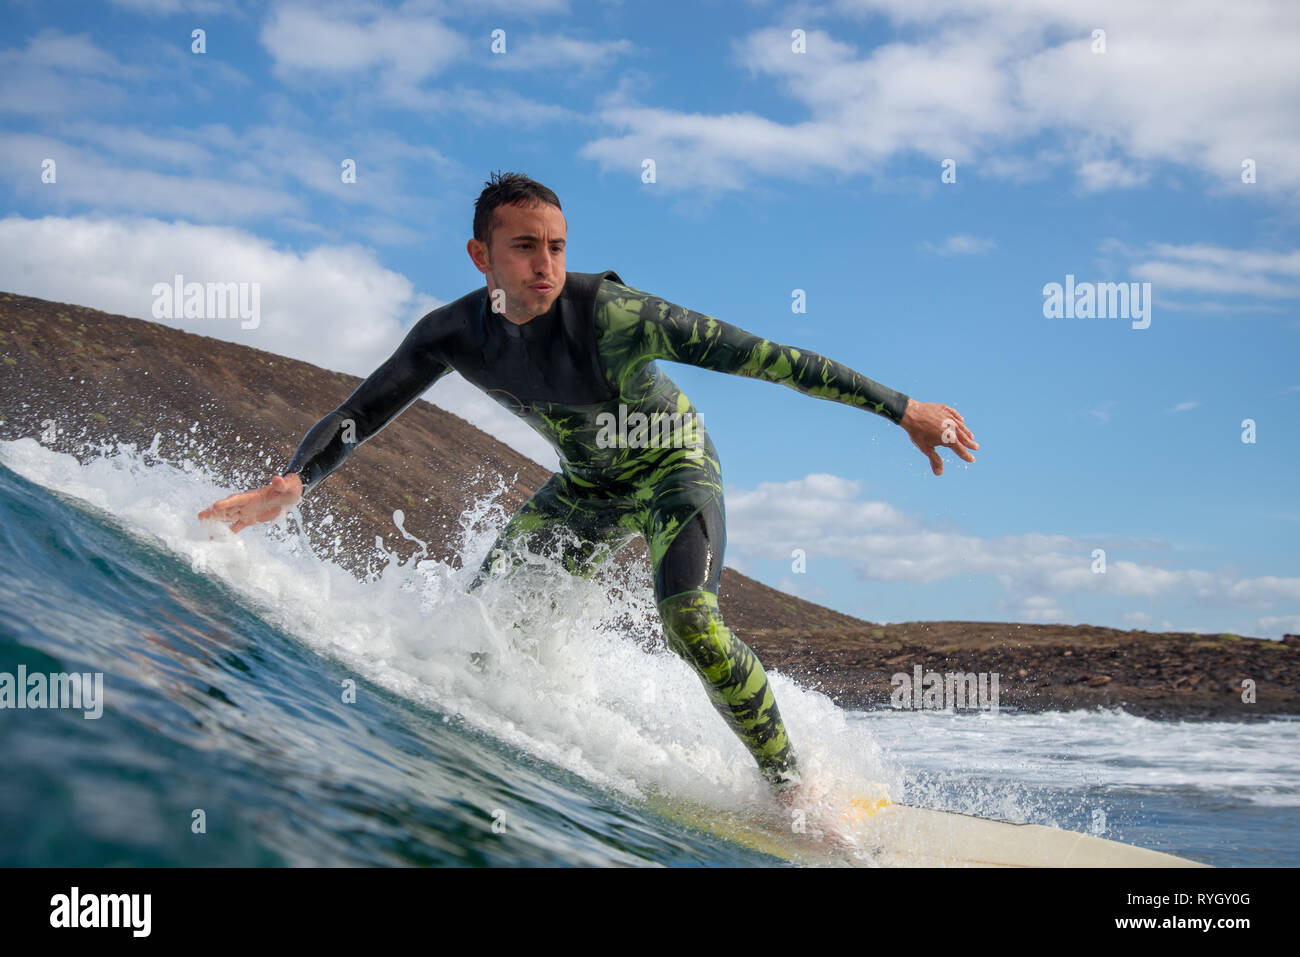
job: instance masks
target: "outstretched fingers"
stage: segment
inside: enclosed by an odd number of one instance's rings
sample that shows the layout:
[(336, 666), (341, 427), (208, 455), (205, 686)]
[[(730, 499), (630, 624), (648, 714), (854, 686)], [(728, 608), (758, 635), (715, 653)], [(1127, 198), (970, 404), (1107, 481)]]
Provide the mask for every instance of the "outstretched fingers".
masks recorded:
[(973, 442), (973, 437), (962, 436), (959, 431), (949, 439), (946, 435), (943, 446), (948, 448), (961, 458), (967, 462), (975, 462), (975, 457), (969, 452), (969, 447), (978, 448), (977, 444)]
[(231, 531), (236, 532), (257, 522), (271, 520), (278, 516), (281, 509), (268, 503), (266, 489), (258, 489), (230, 495), (198, 513), (199, 520), (216, 519), (224, 522), (231, 526)]
[(951, 419), (945, 419), (942, 428), (942, 444), (951, 448), (967, 461), (975, 461), (965, 449), (978, 449), (979, 445), (974, 439), (972, 433), (959, 412), (947, 405), (940, 406)]
[(915, 436), (911, 436), (913, 443), (930, 461), (932, 472), (937, 476), (942, 474), (943, 468), (943, 463), (934, 445), (931, 445), (918, 440)]
[(959, 412), (948, 405), (937, 404), (942, 416), (938, 426), (938, 436), (922, 434), (920, 439), (913, 437), (914, 443), (929, 459), (933, 473), (938, 477), (943, 471), (943, 463), (937, 448), (947, 448), (960, 458), (967, 462), (975, 462), (970, 450), (980, 448), (972, 433)]
[(255, 490), (230, 495), (216, 502), (199, 514), (199, 518), (223, 517), (229, 513), (239, 510), (256, 500), (259, 493)]
[(936, 449), (932, 446), (929, 450), (924, 450), (931, 464), (932, 472), (937, 476), (941, 475), (943, 471), (943, 462)]

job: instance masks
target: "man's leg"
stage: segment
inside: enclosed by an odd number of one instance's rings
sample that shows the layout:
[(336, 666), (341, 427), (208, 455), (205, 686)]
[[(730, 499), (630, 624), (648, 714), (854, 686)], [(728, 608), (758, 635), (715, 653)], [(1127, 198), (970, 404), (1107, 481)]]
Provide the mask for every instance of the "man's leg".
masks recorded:
[(488, 552), (468, 590), (478, 589), (490, 575), (512, 576), (527, 561), (523, 553), (525, 548), (535, 554), (555, 554), (572, 574), (589, 578), (611, 557), (636, 534), (634, 530), (610, 525), (608, 517), (596, 513), (590, 504), (576, 497), (560, 474), (556, 472), (509, 520)]
[(720, 615), (717, 596), (725, 547), (725, 515), (720, 497), (714, 497), (681, 525), (672, 508), (651, 509), (647, 533), (652, 559), (655, 594), (669, 646), (696, 669), (715, 708), (747, 747), (766, 779), (778, 790), (788, 785), (797, 771), (792, 747), (764, 670), (750, 648), (727, 628)]

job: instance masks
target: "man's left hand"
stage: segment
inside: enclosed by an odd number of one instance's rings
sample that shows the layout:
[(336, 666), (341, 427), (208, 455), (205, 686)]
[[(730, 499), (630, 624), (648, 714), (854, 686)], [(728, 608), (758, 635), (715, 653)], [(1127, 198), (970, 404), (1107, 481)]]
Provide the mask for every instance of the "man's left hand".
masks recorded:
[(965, 461), (974, 463), (975, 459), (969, 450), (980, 448), (959, 412), (944, 404), (918, 402), (910, 399), (900, 424), (914, 443), (929, 459), (933, 473), (938, 477), (943, 471), (943, 462), (937, 451), (937, 447), (947, 447)]

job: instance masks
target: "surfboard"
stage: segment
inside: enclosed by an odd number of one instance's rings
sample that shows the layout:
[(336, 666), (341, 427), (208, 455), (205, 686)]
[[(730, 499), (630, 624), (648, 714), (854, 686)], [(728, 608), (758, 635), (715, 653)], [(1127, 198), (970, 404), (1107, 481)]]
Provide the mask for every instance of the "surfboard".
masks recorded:
[(651, 801), (652, 810), (671, 820), (792, 863), (817, 866), (1088, 867), (1199, 867), (1210, 866), (1174, 855), (1044, 825), (1017, 823), (895, 803), (883, 798), (853, 798), (844, 816), (858, 845), (848, 848), (819, 843), (814, 833), (797, 833), (792, 826), (779, 827), (736, 811), (714, 809), (660, 797)]

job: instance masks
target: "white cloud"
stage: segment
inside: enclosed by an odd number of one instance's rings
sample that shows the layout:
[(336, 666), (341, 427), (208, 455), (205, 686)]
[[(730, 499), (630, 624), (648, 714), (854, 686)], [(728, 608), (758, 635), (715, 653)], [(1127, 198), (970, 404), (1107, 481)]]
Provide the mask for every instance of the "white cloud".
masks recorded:
[(153, 15), (172, 15), (180, 13), (191, 13), (209, 16), (232, 13), (232, 4), (226, 0), (110, 0), (113, 4), (134, 13), (145, 13)]
[[(178, 107), (192, 108), (200, 112), (217, 97), (243, 92), (253, 81), (220, 55), (195, 55), (190, 52), (188, 32), (177, 35), (176, 42), (150, 45), (145, 56), (130, 63), (96, 45), (88, 34), (67, 34), (51, 27), (28, 39), (26, 47), (0, 51), (0, 113), (27, 114), (48, 126), (68, 115), (101, 116), (115, 108), (128, 107), (140, 115), (170, 111)], [(204, 15), (233, 13), (229, 8), (217, 10), (215, 4), (192, 3), (189, 12)]]
[[(1227, 16), (1218, 0), (1104, 0), (1080, 6), (1045, 0), (952, 2), (860, 0), (835, 4), (834, 12), (862, 19), (884, 15), (899, 27), (888, 40), (862, 50), (842, 39), (862, 32), (836, 23), (818, 30), (807, 23), (827, 14), (811, 8), (799, 20), (750, 32), (734, 43), (734, 57), (749, 73), (767, 78), (803, 107), (804, 116), (785, 124), (756, 113), (698, 114), (640, 106), (619, 89), (602, 100), (598, 119), (613, 132), (587, 143), (580, 154), (610, 169), (632, 168), (646, 155), (659, 160), (661, 188), (746, 189), (754, 175), (778, 173), (794, 178), (825, 170), (843, 174), (878, 173), (891, 158), (918, 153), (936, 164), (944, 157), (1017, 176), (1022, 168), (1006, 163), (1009, 152), (1037, 149), (1036, 163), (1072, 165), (1083, 189), (1130, 188), (1150, 181), (1154, 164), (1168, 164), (1201, 173), (1215, 189), (1300, 190), (1300, 111), (1295, 111), (1295, 90), (1300, 87), (1300, 59), (1294, 55), (1300, 7), (1289, 3), (1237, 4)], [(1240, 182), (1241, 161), (1247, 157), (1259, 164), (1259, 183), (1248, 187)], [(791, 52), (790, 25), (807, 29), (807, 53)], [(1092, 53), (1090, 34), (1100, 24), (1107, 30), (1107, 52)]]
[(509, 90), (486, 91), (475, 89), (457, 83), (451, 86), (441, 85), (430, 89), (411, 87), (387, 90), (386, 96), (394, 105), (429, 116), (447, 114), (456, 114), (477, 125), (533, 129), (561, 122), (587, 122), (587, 118), (580, 113), (561, 106), (542, 102)]
[(1133, 188), (1146, 184), (1150, 178), (1149, 173), (1135, 169), (1128, 164), (1112, 159), (1096, 159), (1085, 161), (1079, 164), (1077, 171), (1081, 186), (1086, 190), (1094, 192), (1122, 188)]
[[(261, 42), (273, 59), (276, 76), (289, 83), (318, 83), (323, 78), (342, 84), (356, 84), (365, 94), (374, 93), (391, 104), (423, 114), (453, 112), (491, 124), (535, 126), (560, 120), (581, 120), (586, 118), (565, 108), (537, 102), (512, 91), (487, 92), (445, 82), (430, 85), (453, 68), (538, 73), (557, 83), (574, 74), (586, 74), (623, 61), (636, 48), (626, 39), (589, 40), (557, 34), (539, 34), (511, 24), (506, 31), (505, 53), (491, 53), (487, 31), (461, 34), (443, 21), (460, 12), (453, 5), (443, 10), (412, 2), (392, 10), (365, 4), (334, 5), (328, 8), (294, 3), (277, 7), (261, 29)], [(533, 3), (534, 12), (546, 12), (563, 4)], [(517, 5), (502, 3), (514, 15), (521, 13)]]
[(45, 68), (73, 73), (115, 76), (120, 76), (138, 71), (124, 63), (112, 54), (96, 46), (88, 34), (69, 35), (52, 28), (41, 31), (30, 39), (25, 50), (0, 50), (0, 67), (16, 71), (28, 69)]
[[(489, 57), (487, 36), (463, 36), (442, 21), (455, 10), (438, 11), (413, 3), (392, 11), (368, 5), (337, 5), (327, 10), (315, 5), (288, 4), (278, 7), (263, 26), (261, 40), (274, 62), (275, 74), (287, 83), (318, 87), (323, 79), (360, 92), (363, 97), (376, 97), (386, 105), (416, 112), (427, 118), (452, 113), (479, 124), (534, 128), (562, 121), (582, 122), (583, 114), (509, 90), (486, 91), (467, 86), (459, 77), (475, 59)], [(591, 68), (624, 51), (623, 41), (584, 42), (555, 36), (535, 38), (513, 29), (507, 31), (507, 53), (484, 61), (485, 66), (501, 69), (544, 69)], [(453, 67), (461, 68), (453, 81), (440, 78)], [(538, 12), (544, 12), (555, 4), (535, 3)], [(569, 61), (550, 59), (557, 51)]]
[(1177, 404), (1171, 411), (1174, 412), (1179, 412), (1188, 411), (1197, 408), (1202, 404), (1198, 401), (1185, 401)]
[[(144, 213), (166, 214), (201, 220), (229, 221), (282, 214), (303, 214), (305, 207), (300, 198), (274, 188), (209, 177), (199, 174), (173, 174), (107, 161), (101, 153), (38, 134), (9, 134), (0, 141), (0, 167), (14, 190), (23, 197), (65, 210), (82, 203), (99, 209)], [(56, 182), (41, 182), (42, 163), (47, 158), (55, 161)]]
[(1078, 621), (1075, 616), (1061, 609), (1053, 596), (1043, 595), (1029, 595), (1019, 599), (998, 601), (998, 609), (1014, 620), (1029, 622), (1064, 624), (1074, 624)]
[(990, 238), (984, 238), (967, 235), (952, 235), (937, 244), (926, 242), (921, 245), (923, 249), (942, 255), (978, 255), (987, 253), (996, 248), (997, 242)]
[(1238, 249), (1203, 244), (1179, 245), (1164, 243), (1151, 243), (1144, 247), (1131, 248), (1117, 240), (1109, 240), (1102, 246), (1104, 255), (1124, 256), (1134, 262), (1131, 273), (1137, 279), (1151, 281), (1161, 294), (1173, 291), (1200, 293), (1223, 293), (1282, 298), (1300, 297), (1300, 250), (1279, 251), (1255, 249)]
[(88, 35), (69, 35), (54, 29), (45, 29), (29, 39), (26, 48), (0, 50), (0, 112), (27, 114), (43, 117), (75, 111), (101, 108), (125, 102), (127, 94), (118, 81), (138, 78), (143, 72), (95, 45)]
[[(181, 273), (187, 281), (260, 282), (261, 312), (259, 327), (241, 330), (239, 320), (201, 319), (156, 320), (191, 332), (240, 343), (363, 377), (380, 365), (402, 340), (410, 323), (440, 303), (431, 296), (417, 292), (409, 279), (380, 265), (372, 252), (356, 246), (321, 245), (302, 253), (281, 250), (265, 239), (240, 229), (147, 219), (25, 218), (0, 219), (0, 289), (153, 321), (152, 286)], [(553, 452), (536, 433), (454, 373), (435, 385), (427, 398), (476, 425), (551, 469), (559, 464)]]
[(442, 24), (437, 18), (401, 11), (378, 11), (371, 5), (312, 5), (284, 4), (275, 9), (262, 28), (261, 41), (274, 60), (276, 74), (289, 78), (305, 73), (320, 75), (346, 75), (377, 69), (387, 84), (398, 86), (417, 84), (468, 56), (468, 40)]
[(784, 577), (775, 587), (780, 591), (810, 601), (825, 597), (829, 594), (825, 588), (811, 583), (806, 575), (801, 575), (797, 577)]
[[(406, 143), (385, 130), (366, 133), (360, 143), (343, 148), (310, 133), (259, 125), (238, 133), (220, 124), (152, 133), (88, 121), (61, 123), (62, 138), (25, 133), (12, 134), (0, 141), (0, 167), (18, 196), (64, 212), (75, 212), (82, 203), (98, 210), (180, 217), (194, 221), (229, 223), (275, 219), (278, 226), (314, 230), (307, 220), (309, 199), (326, 200), (348, 207), (372, 209), (377, 215), (350, 218), (350, 226), (381, 245), (408, 245), (425, 239), (415, 225), (428, 220), (435, 201), (404, 188), (417, 174), (452, 171), (454, 164), (435, 148)], [(52, 184), (41, 182), (42, 163), (47, 157), (56, 161), (57, 181)], [(355, 161), (356, 183), (341, 182), (342, 160)]]
[[(1105, 536), (1090, 541), (1064, 535), (1035, 533), (986, 537), (932, 527), (886, 503), (860, 500), (861, 483), (832, 475), (815, 474), (796, 481), (762, 484), (751, 490), (727, 487), (728, 537), (731, 548), (746, 560), (790, 560), (793, 549), (803, 548), (808, 559), (831, 559), (849, 566), (862, 578), (873, 581), (930, 583), (979, 575), (993, 576), (1011, 596), (1036, 596), (1033, 601), (1006, 598), (1005, 607), (1033, 621), (1065, 621), (1072, 617), (1060, 607), (1058, 595), (1079, 593), (1151, 597), (1182, 594), (1210, 607), (1266, 607), (1275, 602), (1300, 601), (1300, 578), (1266, 576), (1247, 578), (1197, 569), (1169, 569), (1113, 557), (1118, 553), (1149, 545)], [(1102, 572), (1093, 572), (1093, 548), (1104, 547), (1111, 556)]]
[(1111, 410), (1119, 403), (1115, 400), (1105, 400), (1089, 411), (1089, 414), (1096, 418), (1103, 423), (1108, 423), (1111, 419)]
[(862, 483), (827, 474), (811, 474), (802, 479), (788, 482), (765, 482), (752, 489), (725, 488), (725, 495), (728, 518), (728, 540), (731, 547), (761, 553), (765, 556), (789, 559), (794, 548), (803, 548), (807, 554), (834, 554), (841, 551), (846, 538), (872, 531), (905, 527), (909, 524), (899, 511), (885, 503), (855, 501)]
[(1275, 636), (1280, 637), (1285, 634), (1300, 634), (1300, 614), (1293, 615), (1260, 617), (1257, 622), (1260, 636), (1265, 637)]
[(493, 68), (504, 70), (524, 70), (555, 74), (570, 71), (588, 71), (603, 68), (620, 61), (634, 52), (635, 48), (627, 39), (589, 41), (557, 34), (524, 34), (522, 38), (507, 43), (507, 53), (492, 56), (487, 62)]

